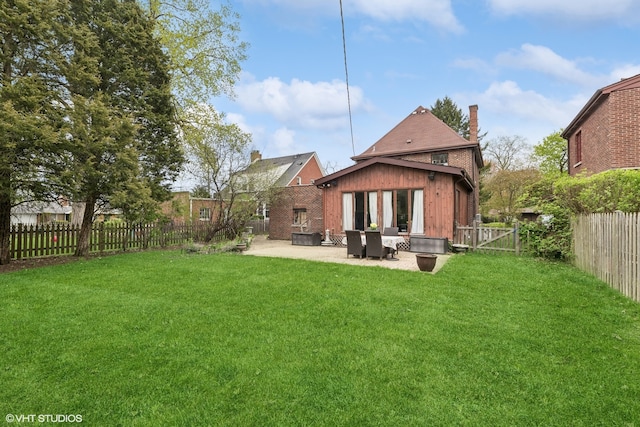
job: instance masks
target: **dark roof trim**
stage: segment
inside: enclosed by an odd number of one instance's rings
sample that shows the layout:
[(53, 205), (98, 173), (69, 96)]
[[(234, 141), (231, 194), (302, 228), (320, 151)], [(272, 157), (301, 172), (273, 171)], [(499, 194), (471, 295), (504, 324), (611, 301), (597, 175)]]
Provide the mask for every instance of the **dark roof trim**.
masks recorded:
[(322, 188), (326, 184), (339, 179), (342, 177), (376, 164), (382, 164), (408, 168), (446, 174), (454, 176), (459, 176), (470, 190), (473, 190), (475, 187), (471, 178), (465, 170), (461, 168), (450, 166), (446, 166), (386, 157), (374, 157), (358, 163), (322, 178), (315, 180), (315, 184), (318, 188)]
[(590, 115), (593, 110), (613, 92), (637, 87), (640, 83), (640, 74), (639, 74), (604, 87), (596, 91), (590, 99), (561, 134), (564, 139), (568, 140), (571, 135), (587, 116)]
[[(448, 152), (460, 149), (478, 149), (479, 144), (475, 143), (470, 143), (472, 144), (457, 146), (451, 146), (435, 147), (431, 149), (422, 149), (416, 150), (398, 151), (393, 153), (393, 156), (427, 153), (440, 152)], [(355, 161), (359, 161), (376, 157), (390, 156), (389, 152), (378, 155), (372, 154), (364, 155), (360, 155), (351, 157), (351, 159)]]

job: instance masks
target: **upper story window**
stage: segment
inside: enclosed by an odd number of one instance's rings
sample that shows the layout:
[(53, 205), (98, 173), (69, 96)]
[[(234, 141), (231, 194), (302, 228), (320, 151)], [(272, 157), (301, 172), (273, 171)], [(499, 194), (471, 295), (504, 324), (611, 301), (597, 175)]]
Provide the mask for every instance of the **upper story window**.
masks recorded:
[(575, 138), (576, 154), (576, 163), (580, 163), (582, 160), (582, 134), (579, 130), (576, 134)]
[(435, 154), (432, 154), (432, 164), (443, 165), (448, 165), (448, 153), (439, 153)]

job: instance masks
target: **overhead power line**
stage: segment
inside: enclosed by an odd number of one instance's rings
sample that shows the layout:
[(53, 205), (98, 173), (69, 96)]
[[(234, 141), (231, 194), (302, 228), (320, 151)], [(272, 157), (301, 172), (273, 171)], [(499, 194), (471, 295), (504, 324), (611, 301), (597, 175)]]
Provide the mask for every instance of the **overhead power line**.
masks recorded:
[(344, 55), (345, 77), (347, 94), (348, 108), (350, 128), (351, 142), (353, 154), (355, 157), (355, 148), (353, 130), (353, 125), (351, 107), (350, 95), (349, 82), (347, 60), (346, 40), (345, 35), (345, 30), (342, 0), (340, 0), (340, 12), (342, 28), (343, 51)]

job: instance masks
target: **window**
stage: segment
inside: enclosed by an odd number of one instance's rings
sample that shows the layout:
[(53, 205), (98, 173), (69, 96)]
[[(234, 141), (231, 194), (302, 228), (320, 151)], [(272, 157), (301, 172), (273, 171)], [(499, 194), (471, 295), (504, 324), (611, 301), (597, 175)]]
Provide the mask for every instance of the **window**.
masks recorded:
[(303, 209), (294, 209), (293, 213), (294, 213), (293, 221), (294, 225), (306, 225), (307, 223), (307, 215), (306, 208), (301, 208)]
[(581, 131), (578, 131), (575, 137), (576, 155), (576, 164), (581, 162), (582, 160), (582, 138)]
[(424, 230), (424, 196), (422, 190), (417, 190), (399, 189), (401, 190), (382, 191), (382, 200), (379, 206), (379, 195), (378, 191), (366, 192), (343, 193), (343, 201), (342, 222), (343, 230), (349, 230), (354, 229), (363, 230), (369, 227), (371, 223), (376, 223), (380, 229), (387, 227), (398, 227), (399, 231), (422, 234)]
[(448, 153), (439, 153), (435, 154), (432, 154), (432, 164), (444, 165), (448, 165)]
[(202, 221), (210, 221), (211, 216), (211, 212), (210, 208), (202, 207), (199, 211), (199, 220)]
[(396, 197), (397, 201), (396, 206), (396, 221), (395, 223), (401, 232), (407, 232), (408, 230), (409, 207), (408, 202), (408, 190), (396, 190)]

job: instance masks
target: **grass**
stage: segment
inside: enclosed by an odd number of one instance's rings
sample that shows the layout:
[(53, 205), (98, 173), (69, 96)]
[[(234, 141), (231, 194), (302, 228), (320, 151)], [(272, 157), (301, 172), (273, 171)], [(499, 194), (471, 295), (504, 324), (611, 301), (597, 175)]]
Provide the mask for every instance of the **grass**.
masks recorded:
[(225, 254), (199, 255), (156, 251), (111, 256), (100, 259), (0, 275), (0, 414), (82, 414), (84, 424), (112, 426), (202, 425), (259, 426), (318, 425), (344, 426), (397, 425), (543, 425), (548, 426), (639, 425), (640, 414), (640, 306), (571, 267), (520, 257), (471, 254), (453, 257), (437, 275), (385, 269)]

